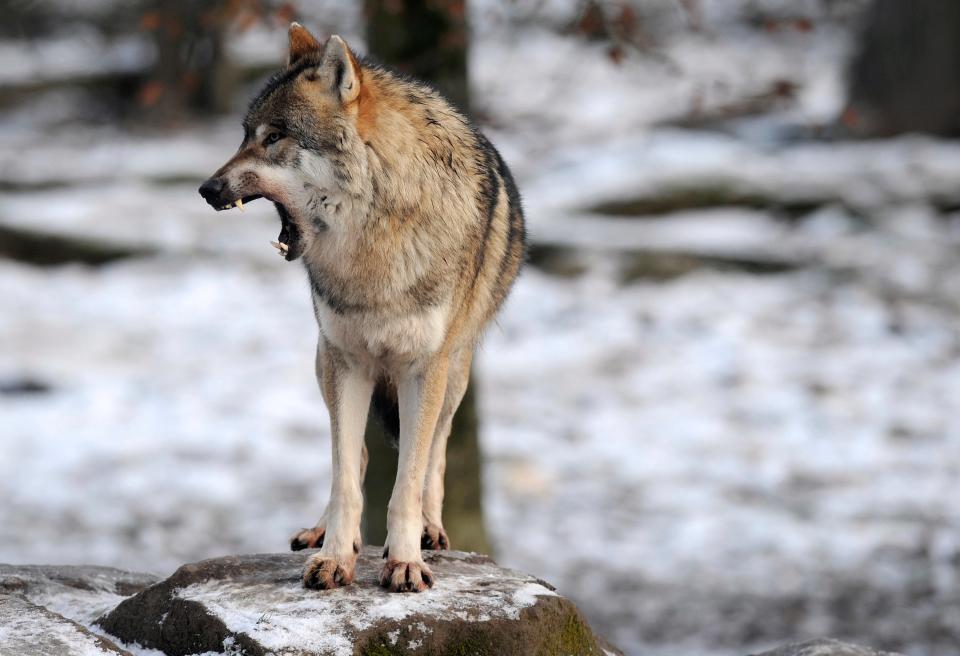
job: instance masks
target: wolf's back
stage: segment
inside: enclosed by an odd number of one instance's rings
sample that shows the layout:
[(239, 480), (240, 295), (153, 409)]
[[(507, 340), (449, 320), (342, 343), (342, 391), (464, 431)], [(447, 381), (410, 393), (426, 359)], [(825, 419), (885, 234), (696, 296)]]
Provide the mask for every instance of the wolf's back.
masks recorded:
[[(419, 184), (425, 195), (437, 194), (442, 197), (421, 199), (420, 206), (444, 208), (447, 212), (434, 223), (425, 217), (438, 233), (446, 232), (452, 220), (469, 224), (455, 254), (449, 253), (461, 262), (451, 280), (438, 281), (438, 285), (452, 287), (464, 315), (453, 323), (450, 330), (461, 330), (474, 341), (506, 299), (526, 256), (526, 234), (521, 196), (511, 171), (498, 151), (480, 130), (432, 88), (363, 59), (364, 68), (376, 77), (381, 89), (388, 89), (392, 100), (423, 123), (423, 130), (415, 144), (422, 151), (409, 154), (409, 161), (430, 162), (428, 175), (439, 180), (440, 184)], [(390, 381), (382, 380), (377, 382), (371, 406), (372, 413), (395, 442), (399, 433), (397, 394)], [(468, 208), (457, 207), (465, 198)], [(471, 193), (460, 193), (467, 188)]]

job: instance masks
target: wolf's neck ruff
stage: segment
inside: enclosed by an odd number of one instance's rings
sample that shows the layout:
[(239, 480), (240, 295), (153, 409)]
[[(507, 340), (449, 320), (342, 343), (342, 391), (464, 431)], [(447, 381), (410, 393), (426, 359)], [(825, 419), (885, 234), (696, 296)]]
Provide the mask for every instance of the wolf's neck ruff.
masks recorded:
[(308, 587), (329, 588), (352, 581), (359, 535), (364, 424), (370, 403), (400, 434), (399, 471), (388, 515), (387, 561), (380, 582), (393, 590), (419, 590), (433, 584), (419, 547), (442, 548), (449, 544), (441, 524), (445, 446), (452, 417), (465, 391), (475, 342), (510, 290), (524, 256), (524, 226), (519, 194), (504, 161), (485, 137), (433, 89), (355, 56), (338, 36), (322, 44), (296, 23), (290, 29), (290, 51), (286, 68), (271, 78), (251, 104), (244, 122), (244, 139), (237, 153), (200, 190), (206, 200), (219, 210), (263, 197), (275, 203), (282, 226), (276, 247), (287, 260), (301, 258), (308, 274), (320, 333), (316, 370), (331, 417), (335, 474), (330, 503), (319, 524), (295, 538), (294, 546), (323, 546), (308, 562), (303, 581)]

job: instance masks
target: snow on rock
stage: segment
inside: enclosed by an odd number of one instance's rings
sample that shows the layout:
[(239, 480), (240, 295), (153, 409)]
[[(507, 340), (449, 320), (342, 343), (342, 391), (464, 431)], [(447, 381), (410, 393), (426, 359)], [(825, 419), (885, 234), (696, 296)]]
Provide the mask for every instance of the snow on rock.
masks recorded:
[(360, 556), (354, 585), (329, 592), (305, 590), (299, 580), (304, 561), (313, 552), (228, 556), (183, 566), (174, 575), (127, 600), (97, 622), (103, 630), (126, 641), (176, 654), (237, 649), (246, 654), (286, 653), (346, 656), (375, 649), (377, 654), (477, 653), (494, 644), (501, 654), (599, 654), (611, 648), (594, 636), (574, 605), (543, 582), (531, 576), (501, 568), (486, 556), (460, 552), (436, 552), (426, 558), (437, 579), (434, 588), (417, 596), (385, 592), (376, 582), (382, 562), (378, 548), (366, 547)]
[(108, 567), (83, 566), (19, 565), (0, 564), (0, 594), (16, 595), (74, 621), (88, 624), (127, 597), (145, 588), (156, 581), (157, 577), (149, 574), (130, 572)]
[(863, 647), (828, 639), (818, 639), (783, 646), (774, 650), (762, 653), (756, 656), (897, 656), (890, 652), (882, 652)]
[(0, 656), (53, 656), (61, 654), (75, 656), (131, 655), (128, 651), (122, 650), (110, 641), (94, 634), (82, 626), (47, 609), (15, 596), (0, 594)]

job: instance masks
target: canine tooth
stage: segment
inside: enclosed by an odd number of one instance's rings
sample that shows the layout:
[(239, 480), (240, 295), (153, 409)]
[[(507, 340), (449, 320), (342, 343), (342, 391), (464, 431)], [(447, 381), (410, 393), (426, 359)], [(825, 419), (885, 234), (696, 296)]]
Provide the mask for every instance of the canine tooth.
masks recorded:
[(289, 250), (289, 246), (285, 243), (281, 242), (280, 241), (279, 246), (284, 253), (288, 252)]
[(282, 249), (280, 243), (276, 241), (270, 241), (270, 243), (273, 247), (282, 252)]
[(235, 203), (235, 205), (241, 212), (245, 212), (242, 199), (238, 199)]

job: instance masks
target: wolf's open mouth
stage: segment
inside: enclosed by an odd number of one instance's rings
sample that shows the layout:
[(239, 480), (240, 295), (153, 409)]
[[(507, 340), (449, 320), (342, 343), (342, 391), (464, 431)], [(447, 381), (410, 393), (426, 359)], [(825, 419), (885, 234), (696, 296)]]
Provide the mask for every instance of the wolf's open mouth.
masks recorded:
[[(301, 255), (302, 250), (299, 229), (284, 206), (280, 202), (273, 201), (281, 220), (281, 230), (277, 240), (270, 242), (286, 260), (293, 261)], [(244, 204), (265, 197), (258, 194), (236, 199), (232, 203), (215, 208), (219, 211), (228, 210), (234, 207), (244, 212)]]
[(301, 255), (302, 251), (301, 236), (300, 229), (290, 216), (287, 210), (281, 203), (275, 202), (274, 204), (277, 210), (281, 220), (281, 229), (277, 242), (271, 242), (278, 250), (280, 255), (284, 256), (287, 261), (293, 261)]

